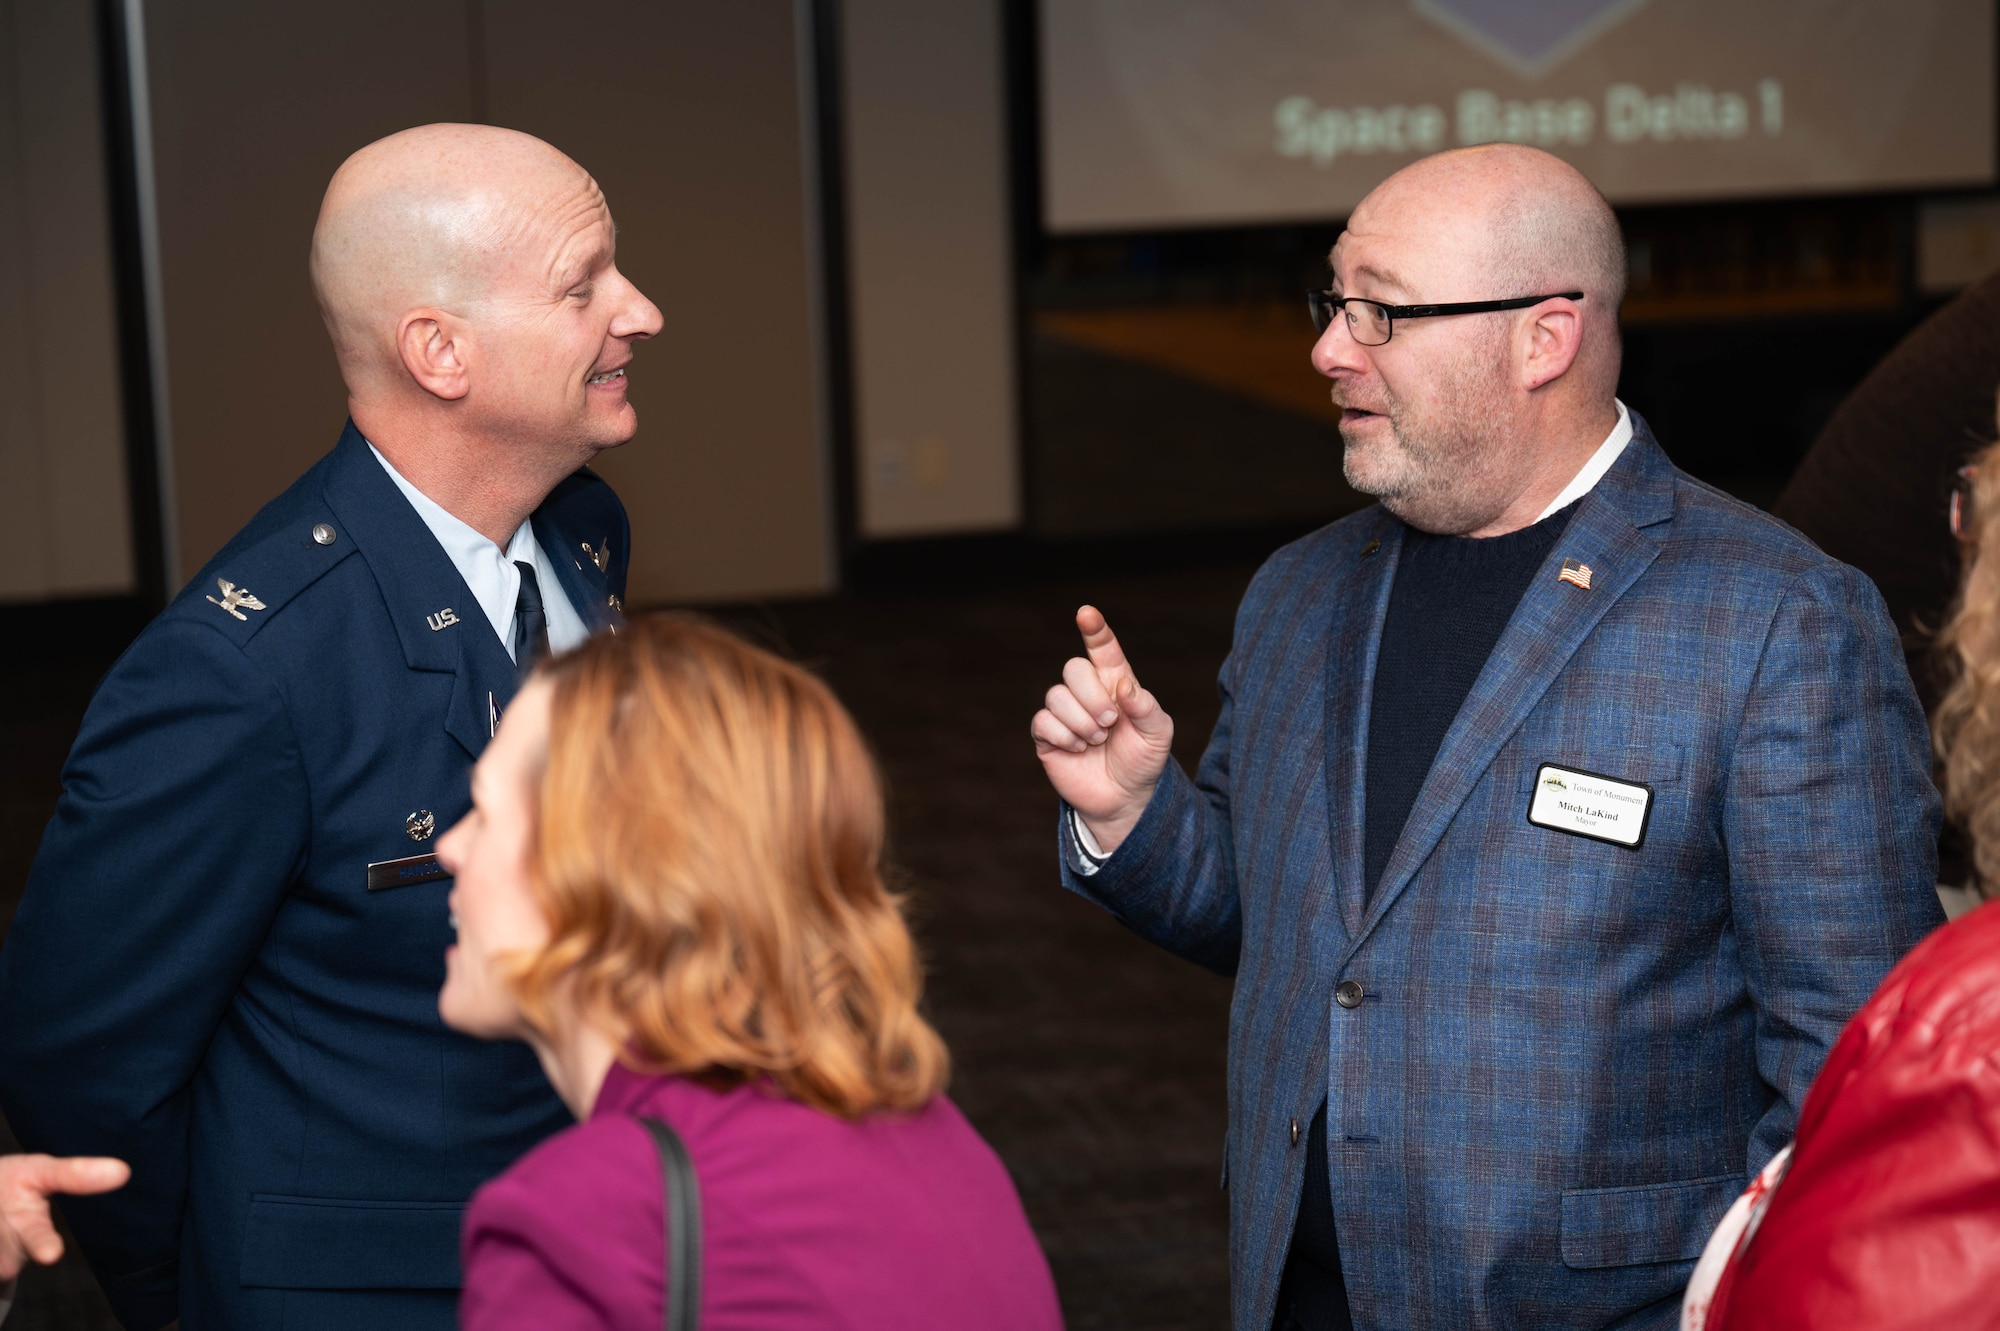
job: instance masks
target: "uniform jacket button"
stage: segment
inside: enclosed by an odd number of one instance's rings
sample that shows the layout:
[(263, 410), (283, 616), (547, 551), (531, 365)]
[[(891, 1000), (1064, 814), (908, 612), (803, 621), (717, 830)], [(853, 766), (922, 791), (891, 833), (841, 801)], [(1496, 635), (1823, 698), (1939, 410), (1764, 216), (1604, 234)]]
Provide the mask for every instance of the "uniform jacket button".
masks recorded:
[(1352, 980), (1344, 980), (1337, 985), (1335, 991), (1335, 1000), (1343, 1009), (1354, 1009), (1360, 1005), (1364, 996), (1364, 990), (1361, 984)]
[(336, 531), (329, 525), (321, 522), (312, 528), (311, 535), (314, 542), (322, 546), (328, 546), (334, 543), (336, 539)]
[(1290, 1141), (1293, 1146), (1297, 1145), (1300, 1139), (1301, 1133), (1300, 1125), (1298, 1119), (1295, 1117), (1290, 1120), (1289, 1131)]

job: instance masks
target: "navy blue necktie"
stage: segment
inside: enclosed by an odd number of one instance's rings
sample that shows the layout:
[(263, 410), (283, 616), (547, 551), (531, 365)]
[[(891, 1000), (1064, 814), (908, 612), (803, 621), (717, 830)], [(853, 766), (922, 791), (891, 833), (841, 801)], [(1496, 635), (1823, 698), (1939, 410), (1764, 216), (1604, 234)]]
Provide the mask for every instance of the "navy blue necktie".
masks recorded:
[(525, 671), (550, 652), (544, 604), (534, 566), (530, 562), (514, 561), (521, 576), (515, 611), (513, 643), (515, 661)]

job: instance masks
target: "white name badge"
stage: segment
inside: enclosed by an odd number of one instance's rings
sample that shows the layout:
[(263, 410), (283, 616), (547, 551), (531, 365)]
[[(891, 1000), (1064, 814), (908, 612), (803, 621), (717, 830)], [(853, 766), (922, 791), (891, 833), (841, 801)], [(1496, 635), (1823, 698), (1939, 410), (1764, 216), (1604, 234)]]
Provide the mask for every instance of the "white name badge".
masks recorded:
[(1649, 785), (1618, 780), (1593, 773), (1544, 763), (1538, 768), (1527, 821), (1537, 826), (1636, 849), (1644, 840), (1654, 792)]

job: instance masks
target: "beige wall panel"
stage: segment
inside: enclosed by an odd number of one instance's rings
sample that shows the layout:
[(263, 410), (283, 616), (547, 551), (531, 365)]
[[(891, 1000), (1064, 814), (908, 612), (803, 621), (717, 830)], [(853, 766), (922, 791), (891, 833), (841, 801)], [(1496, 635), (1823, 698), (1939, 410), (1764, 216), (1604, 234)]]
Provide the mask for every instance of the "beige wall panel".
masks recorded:
[(550, 30), (557, 8), (543, 0), (486, 0), (487, 118), (547, 138), (589, 168), (604, 188), (619, 230), (620, 267), (663, 309), (665, 331), (636, 352), (631, 391), (642, 422), (636, 439), (599, 460), (630, 512), (635, 535), (629, 601), (635, 605), (824, 591), (833, 584), (828, 492), (818, 423), (806, 186), (794, 6), (779, 0), (715, 4), (686, 0), (600, 0), (560, 7), (559, 32)]
[(163, 293), (181, 576), (190, 576), (259, 508), (333, 446), (345, 416), (345, 395), (310, 288), (307, 263), (311, 231), (326, 182), (345, 156), (378, 137), (421, 122), (470, 119), (471, 104), (465, 0), (356, 0), (311, 5), (252, 0), (192, 0), (147, 6)]
[(861, 534), (871, 538), (1008, 528), (1021, 521), (1002, 75), (1002, 32), (998, 0), (848, 0), (842, 6), (843, 86)]
[(330, 173), (354, 148), (413, 123), (474, 118), (482, 89), (484, 119), (541, 134), (579, 159), (603, 182), (621, 228), (621, 262), (668, 314), (667, 332), (643, 351), (632, 376), (643, 429), (631, 447), (606, 457), (604, 469), (630, 506), (636, 533), (633, 603), (823, 590), (832, 580), (807, 307), (806, 213), (792, 7), (777, 0), (731, 5), (416, 0), (361, 0), (332, 7), (207, 0), (148, 10), (167, 346), (183, 575), (191, 571), (334, 442), (345, 399), (311, 294), (305, 259), (318, 202)]
[(0, 601), (129, 593), (134, 587), (95, 32), (89, 6), (61, 0), (0, 0)]

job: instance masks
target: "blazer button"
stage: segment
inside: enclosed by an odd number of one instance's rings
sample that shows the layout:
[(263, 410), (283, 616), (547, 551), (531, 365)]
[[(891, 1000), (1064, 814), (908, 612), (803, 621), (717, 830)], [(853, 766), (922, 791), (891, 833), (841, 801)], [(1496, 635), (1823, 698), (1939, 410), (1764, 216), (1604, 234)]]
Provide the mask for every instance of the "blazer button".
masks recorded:
[(329, 524), (321, 523), (313, 527), (311, 533), (312, 539), (321, 546), (327, 546), (333, 544), (336, 539), (336, 532)]
[(1289, 1131), (1291, 1145), (1296, 1146), (1300, 1140), (1301, 1132), (1299, 1121), (1295, 1117), (1290, 1120)]
[(1349, 1009), (1356, 1008), (1363, 1002), (1364, 990), (1361, 984), (1352, 980), (1344, 980), (1337, 985), (1335, 991), (1335, 1000), (1342, 1008)]

